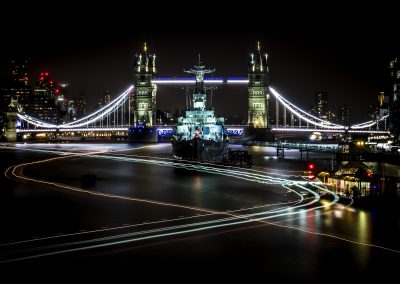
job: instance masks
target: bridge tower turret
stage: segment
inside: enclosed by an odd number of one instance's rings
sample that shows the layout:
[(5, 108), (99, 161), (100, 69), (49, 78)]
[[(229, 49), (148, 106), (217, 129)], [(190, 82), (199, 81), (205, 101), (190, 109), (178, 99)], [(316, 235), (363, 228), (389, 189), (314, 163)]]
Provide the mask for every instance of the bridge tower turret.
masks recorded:
[(5, 128), (5, 132), (4, 134), (8, 141), (11, 142), (16, 142), (17, 140), (17, 131), (16, 133), (17, 125), (17, 112), (23, 111), (22, 110), (17, 99), (11, 98), (11, 101), (6, 112), (7, 124)]
[(156, 74), (156, 55), (149, 52), (146, 42), (144, 44), (143, 52), (135, 54), (134, 63), (134, 87), (135, 85), (133, 107), (134, 111), (134, 127), (152, 127), (154, 122), (156, 121), (156, 93), (157, 89), (155, 84), (151, 83)]
[(256, 52), (250, 53), (249, 57), (248, 72), (248, 77), (249, 81), (248, 86), (248, 122), (249, 126), (256, 128), (266, 128), (268, 125), (267, 116), (268, 118), (268, 101), (269, 97), (268, 92), (268, 74), (269, 72), (267, 62), (268, 57), (267, 53), (262, 53), (261, 49), (260, 42), (258, 42)]

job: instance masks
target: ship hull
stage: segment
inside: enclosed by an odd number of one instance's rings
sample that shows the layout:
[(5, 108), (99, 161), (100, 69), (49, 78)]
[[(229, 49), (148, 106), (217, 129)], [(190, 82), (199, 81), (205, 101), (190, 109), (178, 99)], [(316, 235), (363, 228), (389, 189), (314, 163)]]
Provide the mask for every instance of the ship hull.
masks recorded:
[(191, 160), (195, 160), (217, 162), (221, 161), (228, 156), (228, 141), (218, 142), (213, 141), (209, 140), (204, 140), (200, 138), (189, 140), (180, 141), (172, 140), (173, 153), (174, 157), (179, 158)]

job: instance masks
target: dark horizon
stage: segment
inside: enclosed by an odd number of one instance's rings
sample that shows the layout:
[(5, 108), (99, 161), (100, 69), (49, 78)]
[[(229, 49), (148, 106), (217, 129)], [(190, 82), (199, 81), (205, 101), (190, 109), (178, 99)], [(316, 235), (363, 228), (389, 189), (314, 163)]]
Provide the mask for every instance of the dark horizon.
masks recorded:
[[(296, 13), (277, 9), (276, 15), (254, 16), (255, 10), (245, 8), (241, 15), (238, 11), (230, 15), (222, 14), (219, 8), (209, 13), (214, 22), (206, 22), (198, 27), (193, 21), (188, 25), (176, 10), (167, 17), (154, 15), (158, 20), (149, 20), (143, 15), (135, 16), (113, 9), (107, 11), (103, 7), (95, 14), (84, 8), (78, 12), (67, 7), (58, 16), (48, 15), (46, 22), (21, 35), (21, 27), (35, 19), (26, 11), (26, 20), (22, 20), (18, 26), (6, 26), (4, 36), (9, 39), (0, 58), (2, 70), (9, 59), (15, 56), (30, 59), (30, 78), (34, 83), (40, 71), (49, 71), (55, 80), (68, 82), (71, 87), (67, 96), (74, 98), (83, 90), (89, 99), (89, 109), (104, 91), (109, 90), (116, 96), (132, 83), (133, 55), (141, 50), (144, 42), (148, 43), (150, 51), (157, 54), (158, 76), (183, 75), (182, 69), (192, 66), (200, 52), (206, 65), (216, 68), (215, 76), (247, 76), (248, 53), (255, 50), (257, 41), (261, 41), (263, 50), (269, 53), (270, 85), (300, 107), (307, 111), (312, 104), (315, 91), (327, 91), (329, 108), (336, 112), (341, 104), (351, 105), (353, 121), (366, 121), (368, 105), (376, 104), (378, 94), (385, 89), (389, 60), (399, 54), (400, 43), (392, 36), (397, 29), (386, 8), (366, 7), (362, 13), (341, 8), (322, 9), (320, 13)], [(243, 88), (221, 87), (215, 94), (215, 111), (226, 116), (235, 114), (246, 115), (247, 90)], [(160, 87), (158, 91), (158, 109), (171, 111), (184, 105), (183, 93), (178, 89)], [(67, 19), (74, 15), (75, 21), (55, 21), (58, 17)]]

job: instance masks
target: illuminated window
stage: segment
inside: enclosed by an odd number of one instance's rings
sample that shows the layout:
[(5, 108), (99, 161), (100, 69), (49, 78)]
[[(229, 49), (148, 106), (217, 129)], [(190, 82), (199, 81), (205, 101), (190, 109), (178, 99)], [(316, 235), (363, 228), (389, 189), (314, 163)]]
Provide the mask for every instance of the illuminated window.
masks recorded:
[(259, 109), (263, 108), (263, 104), (261, 103), (253, 103), (253, 108)]
[(263, 93), (263, 91), (253, 91), (253, 95), (262, 95)]
[(148, 108), (148, 103), (140, 103), (139, 102), (138, 107), (140, 110), (144, 110)]

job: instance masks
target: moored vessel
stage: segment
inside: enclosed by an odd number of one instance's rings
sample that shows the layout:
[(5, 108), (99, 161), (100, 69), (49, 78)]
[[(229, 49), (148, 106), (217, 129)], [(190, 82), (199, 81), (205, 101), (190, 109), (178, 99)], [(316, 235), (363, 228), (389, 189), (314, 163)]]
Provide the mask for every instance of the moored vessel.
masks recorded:
[(200, 60), (191, 70), (185, 70), (185, 73), (195, 74), (195, 83), (194, 90), (189, 99), (189, 104), (184, 116), (178, 118), (175, 134), (172, 139), (173, 153), (175, 158), (192, 159), (196, 160), (217, 162), (222, 160), (227, 157), (228, 151), (229, 140), (224, 123), (224, 118), (215, 116), (213, 108), (207, 109), (207, 99), (206, 88), (204, 85), (204, 75), (216, 71), (214, 70), (206, 69)]

